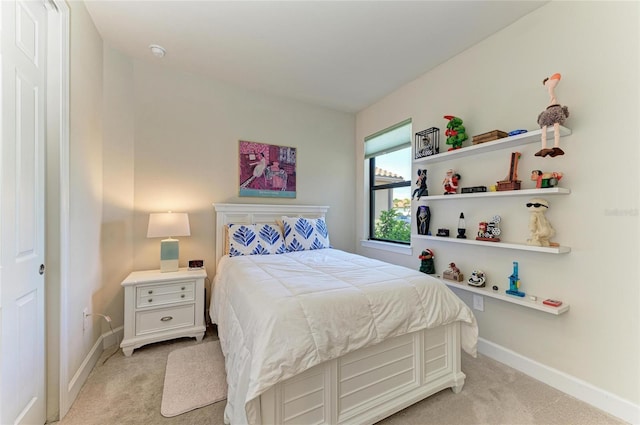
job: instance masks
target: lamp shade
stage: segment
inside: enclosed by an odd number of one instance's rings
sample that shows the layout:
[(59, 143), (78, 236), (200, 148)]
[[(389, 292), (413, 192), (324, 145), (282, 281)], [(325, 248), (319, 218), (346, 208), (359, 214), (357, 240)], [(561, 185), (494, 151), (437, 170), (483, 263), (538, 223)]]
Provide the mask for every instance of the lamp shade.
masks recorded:
[(177, 213), (170, 212), (166, 213), (151, 213), (149, 219), (147, 236), (148, 238), (161, 237), (184, 236), (190, 236), (190, 230), (188, 214), (186, 213)]

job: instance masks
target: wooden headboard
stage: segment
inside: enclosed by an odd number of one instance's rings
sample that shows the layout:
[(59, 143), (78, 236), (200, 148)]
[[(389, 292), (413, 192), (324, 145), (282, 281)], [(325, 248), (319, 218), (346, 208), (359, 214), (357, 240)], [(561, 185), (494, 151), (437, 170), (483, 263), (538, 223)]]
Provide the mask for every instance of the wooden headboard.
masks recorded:
[(224, 228), (226, 224), (233, 223), (253, 224), (274, 223), (283, 216), (298, 216), (310, 218), (324, 217), (329, 208), (328, 206), (294, 205), (240, 204), (214, 203), (214, 207), (216, 214), (215, 242), (216, 256), (216, 265), (224, 253), (225, 237)]

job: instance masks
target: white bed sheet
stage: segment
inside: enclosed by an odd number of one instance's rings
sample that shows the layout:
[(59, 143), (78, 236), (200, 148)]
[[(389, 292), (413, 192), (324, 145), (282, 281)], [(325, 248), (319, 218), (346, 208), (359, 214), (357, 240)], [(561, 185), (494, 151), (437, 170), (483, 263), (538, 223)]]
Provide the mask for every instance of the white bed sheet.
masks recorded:
[(233, 423), (259, 423), (259, 396), (273, 385), (320, 363), (396, 336), (461, 320), (461, 347), (475, 357), (478, 331), (474, 314), (452, 291), (439, 281), (421, 272), (333, 249), (323, 249), (275, 255), (222, 257), (218, 265), (211, 300), (210, 316), (217, 325), (226, 367), (228, 391), (225, 421)]

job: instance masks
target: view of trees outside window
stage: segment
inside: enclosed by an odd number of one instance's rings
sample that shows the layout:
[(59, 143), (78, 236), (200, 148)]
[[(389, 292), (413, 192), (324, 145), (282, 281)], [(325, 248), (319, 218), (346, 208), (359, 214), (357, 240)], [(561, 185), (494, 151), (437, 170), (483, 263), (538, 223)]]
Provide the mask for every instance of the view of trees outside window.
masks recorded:
[(374, 237), (378, 239), (410, 243), (411, 227), (411, 146), (391, 153), (375, 156), (375, 186), (405, 182), (409, 182), (406, 186), (375, 190), (375, 230)]

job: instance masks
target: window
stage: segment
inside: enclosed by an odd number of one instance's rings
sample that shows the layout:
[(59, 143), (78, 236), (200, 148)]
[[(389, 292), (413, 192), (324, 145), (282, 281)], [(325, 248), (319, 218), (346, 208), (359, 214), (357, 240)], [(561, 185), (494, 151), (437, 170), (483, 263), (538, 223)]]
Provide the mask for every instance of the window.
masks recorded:
[(365, 138), (365, 161), (368, 161), (369, 177), (369, 239), (405, 244), (410, 244), (411, 226), (411, 204), (410, 200), (411, 180), (411, 121), (410, 119)]

